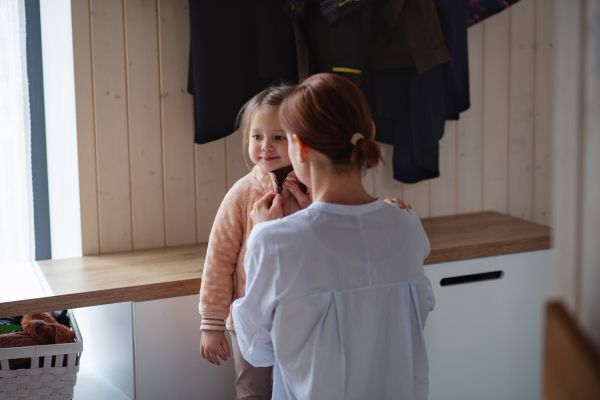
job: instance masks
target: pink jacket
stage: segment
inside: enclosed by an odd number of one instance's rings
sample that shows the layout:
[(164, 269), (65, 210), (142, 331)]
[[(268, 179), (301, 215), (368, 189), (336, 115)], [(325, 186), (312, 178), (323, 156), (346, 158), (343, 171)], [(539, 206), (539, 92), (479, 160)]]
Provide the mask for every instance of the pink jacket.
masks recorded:
[[(278, 193), (278, 187), (275, 174), (271, 172), (266, 172), (256, 165), (249, 174), (239, 180), (227, 193), (218, 211), (210, 234), (201, 285), (199, 310), (202, 317), (201, 330), (234, 330), (233, 322), (230, 315), (230, 308), (233, 301), (245, 295), (245, 286), (246, 276), (244, 268), (244, 258), (246, 250), (246, 242), (254, 224), (250, 216), (253, 204), (267, 193)], [(292, 214), (300, 209), (295, 197), (284, 187), (281, 192), (287, 203), (283, 206), (284, 216)]]

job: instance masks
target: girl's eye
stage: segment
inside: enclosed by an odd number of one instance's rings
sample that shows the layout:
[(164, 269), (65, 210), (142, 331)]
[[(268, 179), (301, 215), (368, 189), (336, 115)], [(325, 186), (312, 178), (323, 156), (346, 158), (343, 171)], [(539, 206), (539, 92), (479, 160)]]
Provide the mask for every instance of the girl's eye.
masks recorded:
[(279, 141), (286, 140), (287, 140), (287, 137), (283, 136), (276, 136), (275, 139)]
[(256, 140), (261, 140), (262, 138), (262, 136), (260, 135), (255, 135), (252, 137)]

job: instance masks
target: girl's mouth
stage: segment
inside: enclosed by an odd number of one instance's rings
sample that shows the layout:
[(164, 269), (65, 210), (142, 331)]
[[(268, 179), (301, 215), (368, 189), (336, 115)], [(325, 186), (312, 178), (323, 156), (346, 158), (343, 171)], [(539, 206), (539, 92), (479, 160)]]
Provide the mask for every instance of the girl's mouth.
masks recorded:
[(268, 162), (271, 161), (272, 161), (278, 158), (279, 157), (274, 157), (270, 156), (268, 157), (263, 157), (263, 160)]

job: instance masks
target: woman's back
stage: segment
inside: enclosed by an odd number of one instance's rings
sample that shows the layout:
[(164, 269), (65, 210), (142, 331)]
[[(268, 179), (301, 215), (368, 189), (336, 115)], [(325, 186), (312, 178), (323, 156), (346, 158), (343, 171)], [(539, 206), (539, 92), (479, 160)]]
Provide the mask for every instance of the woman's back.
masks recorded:
[(257, 344), (247, 360), (258, 362), (269, 359), (271, 350), (276, 356), (275, 382), (282, 382), (274, 391), (273, 398), (310, 399), (427, 399), (428, 367), (422, 332), (428, 313), (432, 310), (435, 302), (431, 286), (423, 272), (423, 261), (429, 253), (429, 241), (416, 214), (378, 200), (365, 205), (347, 206), (324, 203), (316, 203), (292, 216), (257, 226), (250, 239), (259, 244), (260, 251), (247, 254), (253, 261), (248, 265), (261, 265), (260, 269), (248, 272), (248, 289), (264, 294), (257, 307), (261, 314), (273, 313), (270, 335), (272, 349), (265, 347), (263, 352), (258, 351), (260, 338), (246, 338)]

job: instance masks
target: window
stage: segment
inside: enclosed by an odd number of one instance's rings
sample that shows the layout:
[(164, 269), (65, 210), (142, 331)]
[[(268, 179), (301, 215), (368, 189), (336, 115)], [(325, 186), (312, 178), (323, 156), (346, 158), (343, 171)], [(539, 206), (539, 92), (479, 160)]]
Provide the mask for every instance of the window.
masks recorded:
[(34, 212), (31, 156), (31, 127), (27, 67), (25, 8), (24, 2), (16, 0), (0, 0), (0, 166), (0, 263), (11, 263), (35, 260)]
[(72, 40), (70, 0), (0, 0), (0, 264), (23, 262), (53, 258), (81, 256), (81, 228), (80, 219)]

